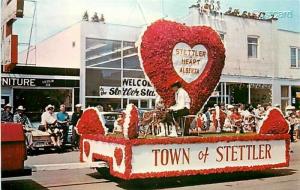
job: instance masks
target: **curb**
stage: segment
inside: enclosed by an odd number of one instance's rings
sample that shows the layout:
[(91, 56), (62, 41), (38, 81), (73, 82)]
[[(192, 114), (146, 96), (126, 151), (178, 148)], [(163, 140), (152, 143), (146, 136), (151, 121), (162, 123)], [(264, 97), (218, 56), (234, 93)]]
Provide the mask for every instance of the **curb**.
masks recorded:
[(90, 168), (107, 167), (107, 166), (106, 162), (100, 161), (101, 162), (83, 163), (72, 163), (56, 164), (52, 164), (34, 165), (30, 165), (26, 166), (31, 168), (33, 172), (42, 171), (59, 170), (64, 170), (79, 169)]

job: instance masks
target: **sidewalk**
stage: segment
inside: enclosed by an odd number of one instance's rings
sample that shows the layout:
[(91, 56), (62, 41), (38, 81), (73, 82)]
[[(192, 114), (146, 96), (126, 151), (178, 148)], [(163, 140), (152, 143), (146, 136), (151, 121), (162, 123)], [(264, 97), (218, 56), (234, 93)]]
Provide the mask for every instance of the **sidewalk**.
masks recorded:
[(74, 163), (78, 163), (80, 162), (79, 157), (79, 151), (71, 151), (73, 152), (57, 153), (51, 153), (43, 154), (32, 156), (28, 156), (27, 160), (25, 161), (25, 165), (40, 165), (51, 164), (55, 164)]

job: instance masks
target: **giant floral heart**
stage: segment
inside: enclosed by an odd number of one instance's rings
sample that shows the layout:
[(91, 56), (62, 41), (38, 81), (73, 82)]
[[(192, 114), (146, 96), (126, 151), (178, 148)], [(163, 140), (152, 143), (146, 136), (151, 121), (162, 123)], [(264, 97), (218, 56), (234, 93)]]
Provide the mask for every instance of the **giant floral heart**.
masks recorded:
[(181, 82), (182, 86), (188, 93), (191, 99), (191, 107), (190, 112), (193, 114), (199, 111), (214, 90), (219, 81), (224, 66), (225, 56), (225, 51), (224, 46), (217, 32), (206, 26), (195, 26), (189, 27), (179, 23), (163, 20), (158, 20), (149, 26), (141, 36), (141, 42), (139, 46), (139, 52), (142, 68), (156, 90), (156, 91), (162, 98), (167, 106), (173, 105), (175, 100), (174, 93), (171, 88), (171, 85), (176, 82)]
[(284, 134), (288, 133), (289, 129), (289, 126), (282, 113), (280, 109), (276, 108), (270, 108), (267, 112), (262, 122), (259, 130), (259, 134)]

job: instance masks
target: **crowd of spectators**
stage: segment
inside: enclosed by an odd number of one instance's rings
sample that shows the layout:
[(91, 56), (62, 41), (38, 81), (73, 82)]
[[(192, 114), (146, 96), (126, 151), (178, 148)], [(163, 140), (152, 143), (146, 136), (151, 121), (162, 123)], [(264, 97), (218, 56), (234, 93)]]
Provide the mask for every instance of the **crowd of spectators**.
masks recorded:
[[(233, 105), (227, 104), (228, 105), (222, 104), (219, 105), (215, 105), (211, 107), (206, 107), (203, 111), (198, 113), (196, 117), (200, 118), (196, 126), (201, 128), (202, 131), (215, 132), (233, 132), (238, 133), (253, 132), (257, 132), (267, 112), (272, 106), (268, 104), (266, 105), (257, 105), (256, 109), (252, 105), (237, 104)], [(293, 142), (300, 138), (300, 110), (296, 110), (294, 106), (289, 105), (285, 109), (285, 119), (288, 121), (290, 128), (291, 141)], [(199, 130), (195, 127), (190, 130)], [(296, 140), (294, 137), (294, 132), (296, 135)], [(280, 109), (279, 105), (275, 106)]]

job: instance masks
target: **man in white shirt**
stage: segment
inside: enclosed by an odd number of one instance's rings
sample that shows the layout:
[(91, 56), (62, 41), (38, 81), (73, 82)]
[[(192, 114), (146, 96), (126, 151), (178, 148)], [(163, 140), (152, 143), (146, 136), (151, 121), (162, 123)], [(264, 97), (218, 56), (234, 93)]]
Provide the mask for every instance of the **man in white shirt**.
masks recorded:
[(45, 112), (42, 114), (41, 119), (41, 125), (43, 125), (45, 129), (50, 135), (50, 137), (54, 146), (60, 148), (60, 138), (58, 135), (59, 129), (58, 131), (57, 124), (57, 120), (54, 111), (54, 106), (50, 104), (45, 108)]
[(172, 106), (168, 109), (171, 110), (175, 119), (177, 119), (182, 116), (185, 116), (189, 114), (190, 105), (191, 101), (189, 96), (187, 92), (181, 87), (181, 83), (180, 82), (176, 82), (171, 86), (173, 90), (175, 93), (175, 101), (176, 101), (175, 105)]
[[(173, 90), (175, 93), (175, 105), (172, 106), (168, 108), (168, 109), (172, 115), (175, 119), (176, 123), (175, 124), (178, 128), (179, 118), (183, 116), (189, 115), (190, 103), (191, 102), (190, 98), (188, 94), (182, 87), (180, 82), (176, 82), (171, 86)], [(170, 136), (176, 137), (177, 136), (175, 126), (173, 125)], [(187, 134), (189, 129), (186, 129), (184, 125), (184, 133)]]

